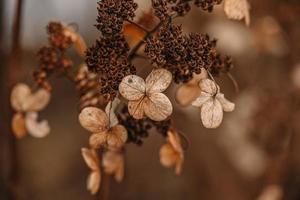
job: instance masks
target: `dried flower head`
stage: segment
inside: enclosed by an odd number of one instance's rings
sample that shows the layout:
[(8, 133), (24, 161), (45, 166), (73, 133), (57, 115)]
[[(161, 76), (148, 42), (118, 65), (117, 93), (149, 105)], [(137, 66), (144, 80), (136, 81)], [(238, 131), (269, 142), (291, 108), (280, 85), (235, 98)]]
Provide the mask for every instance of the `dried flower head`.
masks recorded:
[(205, 69), (202, 69), (200, 74), (195, 74), (192, 79), (188, 82), (179, 86), (176, 92), (176, 102), (180, 104), (182, 106), (187, 106), (191, 104), (200, 94), (201, 90), (199, 86), (199, 81), (203, 79), (207, 78), (207, 73)]
[(91, 172), (87, 180), (87, 188), (91, 193), (92, 194), (96, 194), (98, 191), (100, 187), (101, 181), (101, 173), (99, 165), (100, 165), (99, 160), (99, 159), (95, 150), (94, 149), (82, 148), (81, 151), (83, 158), (87, 166), (90, 168)]
[(47, 135), (50, 131), (50, 129), (47, 121), (43, 120), (42, 122), (37, 122), (38, 115), (37, 112), (40, 111), (46, 107), (50, 100), (51, 95), (48, 91), (42, 88), (33, 93), (32, 92), (28, 85), (22, 83), (18, 83), (12, 90), (11, 95), (11, 106), (16, 112), (12, 120), (12, 128), (13, 132), (17, 138), (21, 138), (25, 136), (27, 132), (34, 137), (43, 137)]
[(207, 128), (216, 128), (221, 124), (223, 117), (223, 110), (226, 112), (230, 112), (234, 110), (235, 106), (235, 104), (225, 99), (224, 94), (220, 93), (219, 89), (220, 90), (218, 85), (213, 81), (209, 79), (204, 79), (199, 82), (199, 86), (201, 90), (200, 96), (194, 101), (193, 100), (192, 105), (197, 107), (201, 107), (201, 117), (203, 125)]
[(244, 18), (245, 20), (246, 25), (249, 26), (250, 24), (250, 16), (249, 9), (250, 11), (250, 6), (247, 0), (224, 0), (224, 10), (226, 14), (229, 19), (240, 20)]
[(127, 132), (124, 126), (120, 125), (115, 125), (110, 128), (110, 124), (108, 114), (103, 111), (100, 109), (93, 107), (87, 107), (83, 109), (79, 115), (79, 121), (82, 126), (83, 127), (92, 133), (93, 133), (90, 137), (90, 146), (93, 148), (99, 148), (103, 146), (114, 149), (118, 149), (122, 147), (125, 143), (127, 139)]
[(156, 69), (151, 72), (148, 76), (145, 82), (141, 77), (134, 75), (130, 75), (125, 77), (122, 81), (119, 86), (119, 91), (122, 96), (128, 100), (128, 109), (130, 114), (136, 119), (142, 119), (146, 116), (155, 121), (161, 121), (165, 119), (171, 115), (172, 111), (172, 105), (170, 101), (167, 96), (162, 93), (170, 84), (172, 80), (172, 76), (170, 72), (164, 69)]
[(160, 161), (162, 165), (166, 167), (170, 167), (175, 166), (175, 172), (178, 176), (180, 174), (182, 170), (182, 166), (184, 158), (183, 150), (181, 144), (180, 138), (177, 132), (173, 130), (169, 130), (168, 133), (167, 139), (167, 143), (162, 146), (160, 150)]
[(102, 165), (105, 173), (106, 173), (110, 175), (114, 175), (114, 177), (117, 182), (121, 182), (123, 180), (124, 176), (124, 157), (123, 153), (114, 151), (107, 151), (103, 154)]

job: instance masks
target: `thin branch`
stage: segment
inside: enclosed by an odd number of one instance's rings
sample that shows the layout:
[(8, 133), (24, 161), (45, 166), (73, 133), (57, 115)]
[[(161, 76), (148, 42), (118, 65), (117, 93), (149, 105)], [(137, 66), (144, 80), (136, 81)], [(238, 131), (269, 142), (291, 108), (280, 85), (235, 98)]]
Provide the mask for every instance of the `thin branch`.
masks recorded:
[(127, 20), (128, 22), (134, 25), (145, 32), (146, 33), (150, 32), (149, 31), (137, 23), (133, 21), (129, 20)]
[(236, 80), (230, 72), (229, 72), (225, 74), (227, 75), (227, 76), (231, 81), (232, 82), (236, 92), (237, 94), (239, 91), (239, 86)]

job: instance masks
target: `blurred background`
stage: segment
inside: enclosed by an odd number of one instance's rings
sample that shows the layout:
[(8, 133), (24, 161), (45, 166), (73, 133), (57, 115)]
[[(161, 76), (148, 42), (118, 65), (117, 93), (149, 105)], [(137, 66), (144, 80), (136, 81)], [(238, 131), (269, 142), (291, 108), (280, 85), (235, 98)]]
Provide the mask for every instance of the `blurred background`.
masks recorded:
[[(186, 152), (182, 175), (176, 176), (172, 170), (161, 166), (159, 160), (159, 149), (165, 140), (156, 133), (151, 134), (141, 147), (132, 144), (126, 145), (126, 169), (124, 182), (118, 184), (112, 179), (108, 183), (109, 190), (107, 199), (182, 200), (296, 200), (300, 199), (300, 66), (300, 0), (249, 0), (251, 7), (251, 26), (246, 28), (244, 22), (228, 20), (224, 14), (222, 5), (216, 7), (213, 13), (206, 13), (194, 7), (186, 17), (176, 19), (176, 23), (182, 23), (185, 32), (196, 32), (207, 33), (218, 39), (218, 48), (223, 54), (232, 55), (234, 66), (231, 72), (240, 87), (237, 93), (231, 81), (226, 75), (216, 78), (227, 98), (236, 103), (235, 112), (225, 114), (223, 124), (215, 130), (203, 129), (197, 108), (182, 108), (173, 102), (175, 109), (173, 119), (178, 129), (189, 138), (190, 144)], [(10, 130), (11, 111), (9, 105), (9, 96), (11, 87), (18, 82), (32, 83), (32, 71), (37, 66), (36, 53), (38, 48), (47, 43), (46, 26), (49, 21), (54, 20), (77, 24), (79, 32), (90, 46), (99, 35), (94, 25), (97, 14), (96, 1), (76, 0), (0, 0), (0, 79), (1, 83), (0, 100), (0, 199), (43, 200), (65, 200), (100, 199), (90, 195), (86, 189), (86, 181), (89, 171), (81, 156), (80, 149), (88, 145), (88, 134), (78, 123), (77, 96), (72, 84), (66, 80), (56, 78), (52, 80), (53, 88), (52, 100), (46, 110), (42, 112), (42, 117), (48, 119), (51, 126), (51, 134), (44, 139), (36, 139), (29, 136), (24, 139), (15, 141)], [(139, 0), (138, 14), (145, 12), (150, 4), (150, 0)], [(13, 20), (20, 2), (22, 3), (19, 22)], [(177, 86), (173, 85), (168, 91), (168, 95), (173, 99)], [(12, 30), (15, 23), (20, 23), (20, 30)], [(137, 65), (143, 65), (143, 61), (137, 60)], [(20, 34), (20, 44), (16, 41)]]

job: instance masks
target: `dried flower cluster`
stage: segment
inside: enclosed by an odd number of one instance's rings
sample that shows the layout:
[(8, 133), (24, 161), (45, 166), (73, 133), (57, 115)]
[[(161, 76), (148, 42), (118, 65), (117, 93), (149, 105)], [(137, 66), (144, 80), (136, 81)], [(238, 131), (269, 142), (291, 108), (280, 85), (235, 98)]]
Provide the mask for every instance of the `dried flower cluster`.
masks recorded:
[(194, 74), (200, 74), (202, 68), (212, 71), (216, 74), (225, 71), (227, 72), (231, 67), (230, 59), (222, 59), (216, 50), (216, 40), (210, 40), (209, 36), (205, 34), (193, 33), (184, 36), (181, 26), (167, 24), (160, 29), (156, 35), (148, 40), (145, 48), (145, 52), (155, 66), (164, 68), (172, 72), (174, 80), (177, 83), (190, 81), (193, 77)]

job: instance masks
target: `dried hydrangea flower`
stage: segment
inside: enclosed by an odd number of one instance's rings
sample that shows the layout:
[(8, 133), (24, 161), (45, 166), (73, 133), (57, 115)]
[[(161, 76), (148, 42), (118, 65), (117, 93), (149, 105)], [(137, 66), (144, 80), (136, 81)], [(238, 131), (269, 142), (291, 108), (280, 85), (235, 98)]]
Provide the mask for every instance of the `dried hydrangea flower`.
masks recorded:
[(119, 86), (119, 91), (122, 96), (128, 100), (128, 109), (130, 114), (136, 119), (142, 119), (146, 116), (155, 121), (161, 121), (165, 119), (171, 115), (173, 109), (170, 101), (167, 96), (162, 93), (170, 84), (172, 80), (172, 74), (168, 71), (164, 69), (156, 69), (151, 72), (148, 76), (145, 82), (141, 77), (134, 75), (125, 76)]
[(160, 152), (160, 161), (162, 165), (166, 167), (170, 167), (175, 166), (175, 172), (178, 176), (180, 174), (182, 170), (182, 166), (184, 159), (183, 149), (182, 148), (180, 138), (177, 132), (173, 130), (169, 130), (167, 134), (167, 140), (168, 142), (161, 147)]
[(92, 107), (87, 107), (83, 109), (79, 115), (79, 121), (82, 126), (83, 127), (92, 133), (93, 133), (90, 137), (90, 146), (93, 148), (99, 148), (102, 146), (106, 146), (109, 148), (114, 148), (118, 149), (122, 147), (125, 143), (127, 139), (127, 132), (124, 126), (120, 125), (116, 125), (110, 128), (108, 115), (105, 112), (98, 108)]
[(240, 20), (244, 18), (245, 20), (246, 25), (249, 26), (250, 24), (250, 16), (249, 9), (250, 11), (250, 6), (247, 0), (224, 0), (224, 10), (226, 14), (229, 19)]
[(192, 102), (192, 105), (197, 107), (201, 107), (201, 117), (203, 125), (207, 128), (216, 128), (221, 124), (223, 117), (223, 111), (228, 112), (230, 112), (234, 110), (235, 106), (235, 104), (225, 99), (224, 94), (220, 93), (219, 89), (220, 90), (218, 85), (213, 81), (209, 79), (204, 79), (199, 82), (199, 86), (201, 90), (201, 92), (199, 96), (196, 100)]
[(187, 106), (191, 104), (200, 94), (201, 91), (199, 85), (199, 81), (203, 79), (207, 78), (207, 73), (205, 69), (202, 69), (200, 74), (195, 74), (192, 79), (188, 82), (183, 84), (177, 89), (176, 94), (176, 101), (182, 106)]
[(90, 168), (91, 172), (87, 180), (87, 188), (91, 193), (92, 194), (96, 194), (98, 191), (100, 187), (101, 181), (101, 173), (99, 165), (100, 164), (99, 159), (95, 150), (91, 149), (83, 148), (82, 147), (81, 152), (85, 162), (89, 168)]
[(47, 121), (43, 121), (38, 124), (37, 119), (38, 115), (37, 112), (45, 108), (48, 104), (50, 100), (51, 95), (48, 91), (42, 88), (33, 93), (28, 85), (22, 83), (18, 83), (12, 90), (10, 99), (12, 108), (17, 112), (13, 117), (12, 122), (12, 128), (13, 132), (17, 138), (21, 138), (25, 136), (27, 132), (34, 137), (43, 137), (47, 135), (50, 131), (50, 129)]
[(103, 154), (102, 165), (105, 173), (112, 175), (114, 175), (114, 177), (117, 182), (121, 182), (123, 180), (124, 176), (124, 156), (122, 153), (114, 151), (108, 151)]

